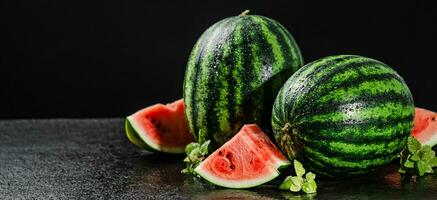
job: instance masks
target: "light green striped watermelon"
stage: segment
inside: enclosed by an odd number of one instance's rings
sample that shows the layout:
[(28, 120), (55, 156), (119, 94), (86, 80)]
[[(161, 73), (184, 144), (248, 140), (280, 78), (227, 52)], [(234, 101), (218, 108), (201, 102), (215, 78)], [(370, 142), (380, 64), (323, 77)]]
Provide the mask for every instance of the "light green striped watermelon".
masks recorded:
[(298, 157), (307, 166), (319, 174), (331, 177), (345, 177), (363, 174), (388, 163), (395, 159), (406, 144), (407, 138), (411, 132), (413, 126), (414, 110), (413, 98), (403, 79), (392, 69), (383, 63), (366, 57), (350, 55), (341, 55), (322, 58), (306, 65), (289, 78), (279, 92), (274, 104), (272, 118), (272, 125), (276, 140), (281, 149), (290, 159)]
[(203, 33), (192, 50), (187, 66), (184, 82), (184, 95), (186, 114), (189, 123), (190, 131), (197, 139), (200, 134), (211, 140), (214, 148), (219, 147), (239, 131), (243, 124), (257, 123), (266, 131), (270, 130), (271, 109), (276, 95), (282, 85), (292, 73), (296, 71), (303, 63), (302, 57), (299, 48), (290, 33), (280, 23), (260, 15), (243, 15), (226, 18), (214, 24)]

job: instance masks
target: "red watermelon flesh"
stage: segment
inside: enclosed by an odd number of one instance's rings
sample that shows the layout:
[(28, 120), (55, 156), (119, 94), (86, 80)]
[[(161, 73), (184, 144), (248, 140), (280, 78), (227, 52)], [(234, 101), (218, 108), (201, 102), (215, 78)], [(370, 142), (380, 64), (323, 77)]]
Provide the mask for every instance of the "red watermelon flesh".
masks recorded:
[(184, 112), (184, 105), (183, 98), (170, 104), (165, 105), (161, 104), (156, 104), (143, 109), (127, 117), (126, 122), (126, 132), (130, 141), (140, 147), (152, 150), (169, 153), (183, 153), (186, 145), (193, 141), (192, 135), (189, 131), (188, 124)]
[(414, 126), (412, 133), (413, 137), (418, 140), (421, 144), (425, 145), (434, 146), (437, 142), (437, 113), (432, 111), (421, 108), (416, 107), (415, 111)]
[(232, 139), (231, 139), (205, 159), (195, 170), (200, 176), (213, 183), (222, 187), (235, 188), (247, 188), (260, 185), (273, 179), (279, 175), (278, 169), (290, 165), (290, 163), (287, 159), (256, 124), (245, 125)]

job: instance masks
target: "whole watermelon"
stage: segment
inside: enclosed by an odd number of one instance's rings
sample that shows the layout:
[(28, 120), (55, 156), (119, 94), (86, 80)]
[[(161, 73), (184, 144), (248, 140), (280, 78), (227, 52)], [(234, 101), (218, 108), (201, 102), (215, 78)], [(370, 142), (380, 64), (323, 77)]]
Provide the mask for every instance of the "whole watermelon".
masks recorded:
[(198, 139), (200, 134), (206, 139), (210, 139), (214, 148), (219, 147), (237, 133), (243, 124), (252, 123), (260, 124), (264, 131), (270, 130), (271, 109), (276, 95), (282, 85), (293, 72), (303, 65), (303, 60), (299, 48), (290, 33), (279, 23), (271, 19), (262, 16), (242, 14), (243, 15), (226, 18), (209, 27), (200, 37), (192, 50), (187, 66), (184, 82), (184, 95), (186, 114), (191, 132)]
[(289, 78), (279, 92), (273, 107), (272, 126), (276, 140), (281, 149), (290, 159), (297, 158), (319, 174), (331, 177), (347, 177), (366, 173), (395, 159), (406, 144), (409, 135), (413, 126), (414, 108), (413, 98), (403, 79), (392, 69), (383, 63), (366, 57), (351, 55), (341, 55), (322, 58), (306, 65)]

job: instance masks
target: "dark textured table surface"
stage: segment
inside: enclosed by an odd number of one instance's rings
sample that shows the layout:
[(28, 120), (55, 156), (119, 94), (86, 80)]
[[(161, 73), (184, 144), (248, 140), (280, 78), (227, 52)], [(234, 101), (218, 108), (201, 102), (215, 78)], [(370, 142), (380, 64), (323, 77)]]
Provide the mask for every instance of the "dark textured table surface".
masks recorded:
[[(310, 199), (314, 197), (304, 195), (296, 196), (276, 189), (277, 180), (257, 188), (246, 190), (234, 190), (217, 188), (197, 179), (180, 174), (183, 165), (181, 156), (173, 156), (154, 154), (138, 150), (125, 139), (122, 119), (60, 119), (58, 120), (10, 120), (0, 121), (0, 199)], [(396, 166), (392, 166), (365, 176), (349, 180), (337, 181), (319, 181), (318, 199), (437, 199), (437, 175), (430, 175), (419, 179), (415, 182), (401, 184), (400, 177), (396, 170)]]

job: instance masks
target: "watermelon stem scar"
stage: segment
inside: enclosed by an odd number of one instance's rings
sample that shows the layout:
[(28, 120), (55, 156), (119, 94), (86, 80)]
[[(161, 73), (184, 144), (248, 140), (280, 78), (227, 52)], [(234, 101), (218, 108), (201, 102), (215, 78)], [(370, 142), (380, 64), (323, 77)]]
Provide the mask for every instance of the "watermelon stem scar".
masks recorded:
[(284, 127), (283, 126), (282, 131), (285, 131), (283, 132), (289, 133), (291, 129), (291, 127), (290, 123), (286, 123)]
[(246, 10), (242, 12), (242, 14), (241, 12), (239, 16), (243, 16), (247, 15), (250, 11), (251, 10)]
[(285, 152), (288, 156), (292, 158), (296, 158), (298, 156), (302, 149), (302, 145), (299, 142), (299, 140), (296, 135), (297, 135), (297, 130), (293, 129), (291, 124), (290, 123), (286, 123), (282, 129), (281, 129), (284, 134), (283, 134), (281, 140), (280, 138), (280, 143), (283, 144), (287, 144), (290, 148), (285, 151), (287, 152)]

